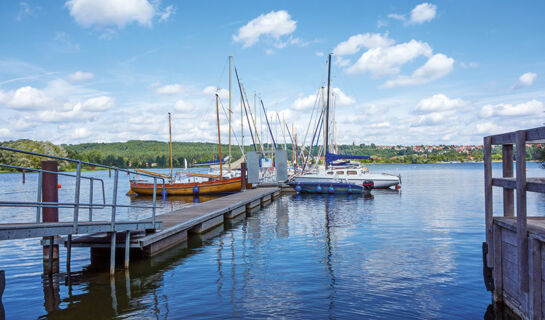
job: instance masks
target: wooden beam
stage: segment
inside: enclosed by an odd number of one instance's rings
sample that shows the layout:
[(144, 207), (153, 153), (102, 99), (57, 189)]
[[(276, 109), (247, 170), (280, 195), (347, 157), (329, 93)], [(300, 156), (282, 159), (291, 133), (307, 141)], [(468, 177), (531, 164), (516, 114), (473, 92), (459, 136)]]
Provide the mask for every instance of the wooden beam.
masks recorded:
[(503, 270), (502, 266), (503, 262), (502, 247), (502, 229), (499, 225), (495, 224), (493, 226), (493, 236), (494, 240), (492, 249), (489, 246), (489, 251), (492, 250), (494, 251), (494, 265), (493, 270), (494, 286), (494, 290), (493, 294), (494, 298), (494, 301), (499, 301), (503, 300)]
[[(489, 248), (491, 248), (493, 239), (492, 234), (493, 207), (492, 180), (492, 159), (491, 155), (492, 151), (491, 146), (491, 137), (485, 137), (483, 142), (484, 162), (484, 174), (485, 196), (485, 213), (486, 235), (486, 241)], [(488, 267), (493, 267), (492, 250), (488, 250), (487, 261)]]
[[(513, 144), (506, 144), (502, 146), (502, 172), (504, 178), (509, 178), (513, 177)], [(503, 213), (505, 217), (514, 217), (514, 190), (503, 188)]]
[(521, 130), (516, 132), (516, 173), (517, 195), (516, 207), (517, 215), (517, 246), (519, 263), (518, 268), (519, 268), (520, 284), (521, 293), (528, 293), (529, 287), (528, 280), (528, 247), (527, 224), (526, 178), (526, 152), (525, 148), (526, 142), (526, 132)]
[(541, 319), (542, 313), (542, 267), (541, 244), (537, 239), (531, 238), (529, 241), (530, 256), (529, 254), (530, 261), (529, 278), (530, 285), (529, 300), (529, 310), (530, 319)]

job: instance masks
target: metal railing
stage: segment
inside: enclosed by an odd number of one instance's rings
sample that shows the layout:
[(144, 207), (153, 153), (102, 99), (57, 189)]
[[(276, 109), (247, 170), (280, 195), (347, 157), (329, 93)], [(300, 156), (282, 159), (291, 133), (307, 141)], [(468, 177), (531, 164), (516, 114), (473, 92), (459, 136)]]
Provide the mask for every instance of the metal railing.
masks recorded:
[[(38, 181), (36, 202), (26, 201), (0, 201), (0, 207), (36, 207), (36, 218), (35, 223), (41, 223), (43, 208), (73, 208), (73, 233), (78, 234), (78, 225), (80, 221), (79, 214), (80, 209), (89, 209), (88, 221), (93, 221), (93, 209), (103, 209), (110, 206), (112, 210), (110, 222), (111, 227), (111, 231), (115, 231), (117, 208), (129, 208), (152, 209), (152, 217), (151, 217), (153, 228), (155, 228), (156, 209), (163, 206), (157, 206), (156, 192), (158, 180), (162, 180), (162, 188), (165, 189), (165, 179), (149, 174), (138, 172), (131, 170), (63, 157), (56, 156), (1, 146), (0, 150), (31, 155), (57, 160), (76, 163), (76, 170), (75, 174), (18, 166), (6, 164), (0, 164), (1, 167), (18, 170), (23, 170), (31, 172), (39, 172)], [(117, 203), (117, 199), (119, 172), (125, 172), (153, 178), (154, 191), (153, 196), (153, 204), (150, 206), (138, 205), (123, 205)], [(75, 185), (74, 202), (46, 202), (42, 201), (42, 182), (44, 173), (72, 177), (76, 178)], [(99, 178), (81, 176), (82, 165), (104, 168), (114, 171), (114, 179), (112, 201), (111, 203), (106, 203), (106, 194), (103, 180)], [(81, 183), (82, 180), (89, 180), (89, 203), (80, 203)], [(102, 203), (93, 203), (94, 181), (100, 182), (102, 193)]]

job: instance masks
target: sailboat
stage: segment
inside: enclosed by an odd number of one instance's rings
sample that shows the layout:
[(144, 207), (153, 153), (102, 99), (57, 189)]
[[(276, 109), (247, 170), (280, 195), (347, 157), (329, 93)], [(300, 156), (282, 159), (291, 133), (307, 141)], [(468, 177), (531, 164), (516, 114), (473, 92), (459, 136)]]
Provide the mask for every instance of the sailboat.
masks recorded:
[[(190, 195), (232, 193), (241, 191), (242, 185), (242, 177), (224, 177), (223, 170), (223, 161), (219, 162), (220, 175), (198, 173), (184, 172), (185, 181), (177, 181), (173, 174), (172, 159), (171, 116), (169, 112), (169, 132), (170, 140), (169, 144), (170, 160), (170, 176), (156, 173), (158, 177), (169, 179), (169, 183), (164, 183), (164, 190), (162, 185), (158, 184), (155, 190), (156, 194), (163, 194), (165, 189), (167, 195)], [(130, 180), (130, 193), (135, 193), (141, 195), (153, 195), (154, 191), (154, 186), (153, 182)], [(217, 127), (218, 131), (219, 159), (222, 159), (221, 142), (219, 114), (219, 97), (216, 92)], [(188, 180), (193, 178), (193, 182)]]
[(327, 101), (324, 112), (325, 135), (324, 133), (325, 168), (319, 168), (311, 170), (295, 175), (288, 184), (294, 188), (298, 192), (325, 193), (347, 193), (358, 192), (361, 190), (368, 190), (371, 188), (388, 188), (394, 186), (398, 187), (401, 182), (400, 176), (384, 173), (369, 173), (365, 167), (349, 165), (343, 166), (336, 165), (340, 159), (370, 159), (370, 156), (352, 155), (342, 155), (329, 152), (329, 115), (330, 93), (331, 63), (331, 54), (329, 54), (327, 97)]

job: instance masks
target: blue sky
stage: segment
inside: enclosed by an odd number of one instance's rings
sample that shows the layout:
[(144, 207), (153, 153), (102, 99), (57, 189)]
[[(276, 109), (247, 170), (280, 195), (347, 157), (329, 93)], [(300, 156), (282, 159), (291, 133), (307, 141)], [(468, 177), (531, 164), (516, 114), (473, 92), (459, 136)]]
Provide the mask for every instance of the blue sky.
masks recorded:
[[(173, 138), (177, 141), (216, 141), (215, 93), (219, 87), (222, 104), (227, 105), (228, 74), (227, 57), (232, 56), (252, 104), (254, 94), (262, 98), (270, 117), (278, 115), (295, 128), (302, 142), (320, 87), (326, 83), (327, 54), (333, 52), (332, 76), (335, 105), (336, 139), (339, 143), (414, 144), (479, 144), (484, 135), (543, 125), (545, 112), (545, 39), (543, 35), (545, 2), (448, 1), (434, 2), (406, 1), (348, 1), (337, 3), (313, 1), (235, 2), (143, 0), (72, 0), (68, 1), (4, 1), (0, 3), (0, 108), (2, 115), (0, 141), (27, 138), (63, 143), (124, 141), (134, 139), (168, 140), (168, 111), (173, 113)], [(233, 130), (240, 136), (240, 112), (238, 87), (233, 83)], [(273, 126), (278, 140), (283, 141), (281, 129), (275, 121)], [(222, 117), (222, 139), (226, 141), (227, 121)], [(267, 140), (263, 125), (258, 124)]]

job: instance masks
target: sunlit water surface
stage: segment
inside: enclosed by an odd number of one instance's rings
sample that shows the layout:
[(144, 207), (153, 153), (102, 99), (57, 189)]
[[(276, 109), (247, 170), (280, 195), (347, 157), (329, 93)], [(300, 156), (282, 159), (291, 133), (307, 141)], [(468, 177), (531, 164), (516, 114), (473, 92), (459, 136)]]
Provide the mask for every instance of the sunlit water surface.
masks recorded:
[[(109, 278), (105, 264), (91, 266), (88, 249), (73, 248), (71, 275), (62, 272), (51, 278), (42, 275), (41, 248), (37, 239), (0, 242), (0, 270), (5, 270), (7, 284), (3, 299), (7, 319), (48, 318), (54, 319), (117, 318), (275, 318), (282, 317), (307, 319), (336, 318), (409, 319), (482, 319), (491, 299), (483, 284), (481, 246), (484, 236), (483, 164), (462, 164), (412, 165), (383, 165), (369, 166), (370, 171), (383, 171), (402, 175), (403, 188), (399, 191), (375, 189), (373, 199), (346, 196), (286, 195), (245, 219), (229, 223), (202, 238), (194, 236), (189, 241), (148, 260), (132, 261), (129, 273), (119, 267), (114, 280)], [(36, 176), (28, 173), (26, 185), (21, 184), (21, 174), (0, 174), (0, 200), (35, 201)], [(19, 222), (35, 220), (35, 209), (0, 209), (3, 222)], [(528, 194), (528, 208), (530, 215), (545, 215), (544, 195)], [(150, 199), (131, 199), (124, 195), (128, 188), (128, 177), (120, 176), (119, 202), (150, 205)], [(183, 207), (198, 200), (191, 198), (168, 199), (160, 213)], [(149, 217), (149, 210), (124, 209), (118, 219), (139, 219)], [(73, 197), (73, 181), (61, 177), (61, 199)], [(107, 202), (111, 197), (111, 179), (106, 171), (93, 174), (105, 179)], [(528, 176), (545, 176), (545, 171), (534, 163), (528, 163)], [(495, 211), (501, 213), (501, 190), (494, 190)], [(62, 210), (60, 220), (71, 221), (72, 210)], [(110, 211), (93, 212), (96, 219), (109, 217)], [(61, 270), (65, 270), (65, 251), (61, 249)], [(494, 163), (494, 175), (500, 175), (500, 167)]]

